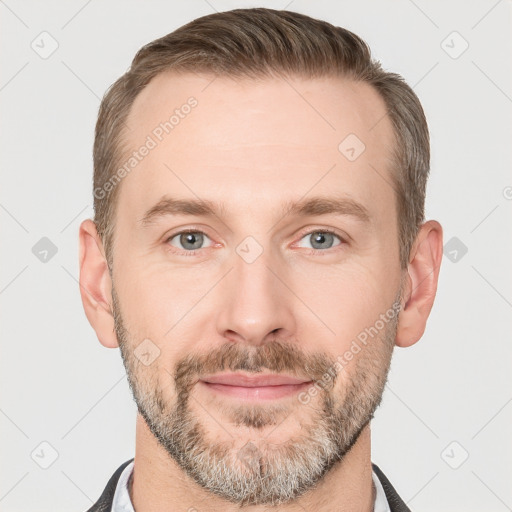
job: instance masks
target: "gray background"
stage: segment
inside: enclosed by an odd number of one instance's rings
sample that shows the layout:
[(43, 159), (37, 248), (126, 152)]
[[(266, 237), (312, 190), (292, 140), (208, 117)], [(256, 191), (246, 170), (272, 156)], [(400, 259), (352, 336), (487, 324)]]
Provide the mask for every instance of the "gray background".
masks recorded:
[[(0, 0), (1, 69), (0, 98), (2, 108), (0, 214), (3, 239), (0, 270), (1, 331), (0, 472), (0, 509), (8, 511), (78, 511), (87, 509), (99, 495), (116, 467), (134, 455), (135, 405), (130, 396), (119, 352), (101, 347), (85, 317), (78, 290), (78, 225), (92, 214), (92, 146), (94, 125), (101, 96), (109, 85), (126, 70), (137, 48), (198, 16), (236, 7), (268, 6), (299, 11), (348, 28), (363, 37), (387, 69), (401, 73), (417, 92), (428, 117), (432, 140), (432, 172), (428, 187), (427, 216), (442, 222), (446, 244), (437, 298), (423, 339), (410, 349), (396, 349), (385, 397), (373, 423), (373, 461), (380, 465), (409, 506), (415, 511), (512, 511), (512, 443), (511, 306), (511, 211), (512, 207), (511, 144), (511, 2), (494, 0), (454, 2), (417, 0), (342, 2), (328, 1), (258, 2), (196, 0), (187, 2), (87, 0), (47, 2)], [(40, 252), (49, 246), (46, 236), (58, 251)], [(51, 50), (54, 39), (59, 47), (50, 55), (43, 54)]]

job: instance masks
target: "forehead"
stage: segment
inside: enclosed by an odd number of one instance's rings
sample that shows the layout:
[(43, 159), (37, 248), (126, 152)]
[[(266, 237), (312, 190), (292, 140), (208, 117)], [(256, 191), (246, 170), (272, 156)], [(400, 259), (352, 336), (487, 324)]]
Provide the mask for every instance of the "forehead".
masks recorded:
[(245, 79), (167, 72), (156, 76), (136, 99), (128, 117), (124, 145), (128, 150), (121, 165), (132, 160), (121, 186), (118, 211), (125, 217), (138, 218), (165, 195), (180, 197), (199, 197), (232, 205), (233, 212), (268, 207), (300, 198), (309, 193), (322, 194), (333, 192), (356, 198), (367, 205), (378, 216), (394, 196), (389, 175), (394, 137), (384, 102), (370, 85), (340, 78), (323, 78), (307, 79), (298, 77)]

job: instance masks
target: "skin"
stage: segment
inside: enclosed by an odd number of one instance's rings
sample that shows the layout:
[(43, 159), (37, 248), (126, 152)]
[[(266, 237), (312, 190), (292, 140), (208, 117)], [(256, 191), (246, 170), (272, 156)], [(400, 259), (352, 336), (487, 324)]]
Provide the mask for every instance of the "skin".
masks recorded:
[[(371, 87), (338, 78), (237, 80), (203, 75), (161, 73), (138, 96), (129, 115), (126, 142), (133, 152), (174, 109), (194, 96), (199, 104), (121, 181), (117, 212), (112, 275), (108, 271), (103, 245), (90, 218), (80, 225), (80, 289), (85, 312), (102, 345), (112, 348), (121, 347), (133, 391), (146, 394), (146, 406), (154, 405), (157, 392), (163, 409), (152, 413), (166, 420), (176, 405), (178, 389), (189, 390), (188, 412), (203, 428), (205, 446), (228, 447), (230, 469), (255, 477), (253, 470), (242, 467), (235, 455), (251, 440), (265, 461), (271, 446), (285, 448), (302, 437), (308, 442), (311, 424), (318, 422), (328, 396), (340, 411), (352, 386), (359, 391), (352, 403), (363, 403), (371, 391), (380, 400), (394, 345), (407, 347), (421, 339), (435, 297), (442, 254), (442, 227), (432, 219), (422, 225), (412, 249), (407, 269), (400, 269), (395, 193), (389, 184), (393, 132), (383, 101)], [(276, 359), (269, 357), (264, 373), (277, 373), (278, 360), (295, 350), (299, 356), (290, 363), (297, 375), (307, 375), (305, 363), (318, 359), (327, 365), (349, 350), (353, 340), (392, 306), (398, 296), (402, 307), (399, 317), (358, 353), (339, 371), (332, 387), (315, 395), (306, 406), (294, 397), (267, 402), (258, 410), (261, 427), (249, 426), (250, 405), (217, 395), (201, 386), (197, 379), (213, 370), (221, 372), (219, 350), (229, 346), (240, 359), (259, 355), (265, 364), (265, 351), (275, 340), (281, 343)], [(269, 502), (236, 503), (207, 489), (185, 472), (151, 430), (139, 409), (143, 400), (139, 395), (134, 473), (130, 496), (137, 512), (172, 510), (259, 511), (272, 509)], [(278, 510), (373, 511), (370, 422), (374, 407), (351, 419), (361, 427), (351, 445), (312, 487), (279, 504)], [(319, 196), (351, 198), (366, 207), (371, 219), (367, 223), (348, 215), (325, 214), (302, 217), (282, 214), (285, 202)], [(184, 215), (163, 217), (142, 228), (140, 220), (165, 194), (182, 199), (207, 199), (226, 207), (217, 217)], [(168, 238), (186, 227), (208, 235), (195, 255), (187, 255), (179, 237)], [(351, 132), (364, 142), (366, 150), (352, 163), (338, 149), (338, 144)], [(137, 363), (133, 350), (147, 338), (159, 349), (159, 356), (148, 366)], [(341, 239), (332, 238), (332, 247), (312, 250), (310, 233), (327, 229), (337, 230)], [(263, 252), (250, 264), (235, 249), (250, 235)], [(189, 355), (197, 364), (187, 383), (175, 379), (176, 369)], [(321, 364), (312, 379), (322, 376)], [(350, 418), (339, 429), (349, 430)]]

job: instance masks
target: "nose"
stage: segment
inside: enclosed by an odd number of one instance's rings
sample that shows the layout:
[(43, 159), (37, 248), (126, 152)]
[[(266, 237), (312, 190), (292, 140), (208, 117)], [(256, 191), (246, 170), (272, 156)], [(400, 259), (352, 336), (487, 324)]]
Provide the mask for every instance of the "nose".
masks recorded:
[(254, 345), (264, 344), (278, 335), (279, 339), (286, 339), (295, 335), (296, 327), (295, 309), (298, 300), (290, 289), (287, 277), (289, 277), (285, 265), (273, 259), (264, 251), (256, 260), (250, 263), (235, 253), (232, 262), (234, 267), (217, 291), (218, 306), (217, 325), (217, 331), (220, 335), (229, 340)]

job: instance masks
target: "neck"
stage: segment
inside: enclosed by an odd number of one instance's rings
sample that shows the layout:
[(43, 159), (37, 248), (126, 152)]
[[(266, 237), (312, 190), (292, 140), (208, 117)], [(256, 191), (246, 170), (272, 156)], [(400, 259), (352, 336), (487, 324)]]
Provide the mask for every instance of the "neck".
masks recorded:
[[(264, 505), (242, 506), (228, 502), (204, 489), (188, 476), (167, 453), (154, 437), (141, 416), (137, 414), (136, 437), (136, 449), (133, 474), (130, 483), (130, 496), (136, 512), (187, 510), (207, 510), (213, 512), (237, 512), (241, 510), (245, 512), (259, 512), (268, 511), (269, 507)], [(320, 512), (340, 512), (349, 511), (372, 512), (375, 498), (375, 492), (372, 479), (370, 428), (367, 424), (357, 441), (339, 464), (335, 465), (315, 487), (293, 503), (279, 505), (279, 511), (288, 512), (302, 512), (306, 510), (314, 510)]]

